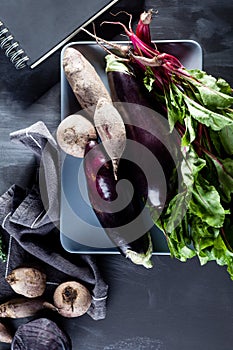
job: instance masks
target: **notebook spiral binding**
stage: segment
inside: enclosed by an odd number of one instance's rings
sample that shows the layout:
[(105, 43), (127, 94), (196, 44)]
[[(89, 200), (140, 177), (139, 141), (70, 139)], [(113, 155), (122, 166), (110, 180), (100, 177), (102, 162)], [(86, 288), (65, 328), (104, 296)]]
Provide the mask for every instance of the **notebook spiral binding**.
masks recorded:
[(5, 51), (5, 54), (10, 60), (14, 65), (16, 69), (21, 69), (25, 67), (26, 63), (29, 59), (29, 58), (25, 53), (24, 51), (20, 46), (18, 42), (14, 40), (14, 38), (9, 31), (7, 27), (4, 26), (3, 22), (0, 21), (0, 48)]

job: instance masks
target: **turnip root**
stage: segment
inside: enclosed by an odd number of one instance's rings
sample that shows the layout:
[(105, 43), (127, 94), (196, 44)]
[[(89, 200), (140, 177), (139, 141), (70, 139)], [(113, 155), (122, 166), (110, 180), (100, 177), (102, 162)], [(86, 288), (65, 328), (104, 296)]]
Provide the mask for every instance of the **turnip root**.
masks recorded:
[(67, 79), (82, 109), (90, 109), (86, 111), (88, 111), (93, 118), (93, 108), (89, 107), (95, 107), (100, 97), (106, 98), (111, 103), (111, 98), (106, 88), (101, 79), (92, 65), (75, 47), (67, 47), (64, 52), (63, 59), (63, 68)]
[(12, 338), (13, 338), (11, 334), (4, 324), (0, 322), (0, 342), (6, 343), (10, 343), (12, 342)]
[(59, 124), (56, 135), (57, 137), (57, 141), (62, 150), (66, 153), (76, 157), (82, 158), (84, 155), (85, 148), (88, 141), (92, 139), (96, 139), (97, 137), (95, 128), (91, 122), (86, 118), (81, 115), (77, 114), (73, 114), (68, 116)]
[(75, 317), (79, 317), (87, 312), (91, 304), (91, 299), (92, 301), (91, 295), (89, 291), (86, 287), (79, 283), (75, 281), (71, 281), (60, 284), (57, 288), (54, 293), (53, 298), (54, 305), (46, 302), (45, 301), (44, 306), (58, 312), (62, 316), (70, 318)]
[(15, 292), (19, 294), (29, 298), (33, 298), (41, 296), (44, 292), (46, 287), (46, 275), (40, 271), (34, 268), (22, 267), (21, 267), (14, 269), (6, 278), (6, 280), (10, 285)]
[(44, 308), (44, 304), (43, 306), (44, 301), (42, 299), (38, 298), (30, 299), (23, 297), (19, 298), (14, 298), (0, 305), (0, 317), (5, 318), (14, 318), (14, 319), (27, 317), (35, 315), (38, 311)]
[(117, 178), (117, 172), (119, 160), (122, 155), (125, 148), (126, 142), (126, 131), (125, 126), (120, 114), (114, 106), (109, 101), (104, 98), (100, 98), (98, 102), (95, 110), (94, 119), (94, 123), (100, 137), (103, 143), (105, 149), (112, 161), (114, 174), (115, 178)]

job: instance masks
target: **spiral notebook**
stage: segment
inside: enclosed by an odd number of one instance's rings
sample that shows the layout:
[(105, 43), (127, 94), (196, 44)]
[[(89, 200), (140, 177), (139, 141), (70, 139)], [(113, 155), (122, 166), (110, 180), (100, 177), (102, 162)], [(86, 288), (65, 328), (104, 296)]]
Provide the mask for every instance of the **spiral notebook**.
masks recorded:
[(67, 42), (80, 31), (80, 27), (83, 27), (87, 25), (119, 0), (83, 0), (85, 1), (72, 0), (1, 0), (0, 9), (0, 47), (4, 50), (6, 55), (15, 66), (18, 69), (28, 66), (34, 68)]

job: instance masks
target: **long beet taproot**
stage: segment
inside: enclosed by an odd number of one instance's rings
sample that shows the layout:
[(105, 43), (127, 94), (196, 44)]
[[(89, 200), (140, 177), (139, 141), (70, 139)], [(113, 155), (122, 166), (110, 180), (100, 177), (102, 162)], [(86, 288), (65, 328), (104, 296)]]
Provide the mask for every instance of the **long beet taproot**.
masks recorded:
[(0, 305), (0, 317), (3, 318), (21, 318), (33, 316), (39, 311), (43, 309), (44, 309), (44, 300), (40, 298), (32, 298), (20, 297), (18, 298), (14, 298)]
[(88, 195), (94, 211), (98, 219), (108, 236), (119, 251), (126, 257), (130, 259), (133, 263), (144, 266), (148, 268), (152, 267), (151, 257), (152, 253), (152, 243), (150, 233), (145, 231), (145, 224), (140, 214), (140, 209), (135, 196), (131, 196), (130, 191), (124, 186), (119, 186), (120, 177), (117, 181), (114, 176), (113, 167), (111, 161), (105, 152), (102, 144), (99, 144), (93, 140), (87, 143), (84, 161), (84, 169), (87, 183)]

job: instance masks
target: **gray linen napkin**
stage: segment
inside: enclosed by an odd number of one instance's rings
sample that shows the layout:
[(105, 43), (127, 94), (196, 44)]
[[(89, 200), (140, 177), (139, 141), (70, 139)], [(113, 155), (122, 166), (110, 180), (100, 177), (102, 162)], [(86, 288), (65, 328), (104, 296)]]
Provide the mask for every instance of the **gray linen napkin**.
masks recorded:
[[(5, 233), (9, 234), (9, 244), (5, 275), (12, 269), (34, 259), (34, 264), (38, 265), (42, 264), (50, 279), (47, 284), (56, 285), (65, 280), (74, 279), (78, 280), (87, 286), (92, 293), (92, 304), (87, 313), (95, 320), (104, 319), (106, 315), (106, 303), (108, 287), (103, 279), (95, 256), (84, 254), (72, 254), (65, 251), (61, 245), (59, 233), (59, 194), (60, 183), (59, 176), (60, 172), (59, 151), (56, 141), (53, 137), (44, 123), (40, 121), (27, 128), (17, 131), (10, 134), (11, 140), (27, 147), (35, 154), (39, 163), (37, 175), (32, 187), (29, 189), (24, 189), (16, 185), (12, 185), (0, 198), (0, 224)], [(2, 277), (1, 284), (0, 298), (4, 297), (11, 292)]]

